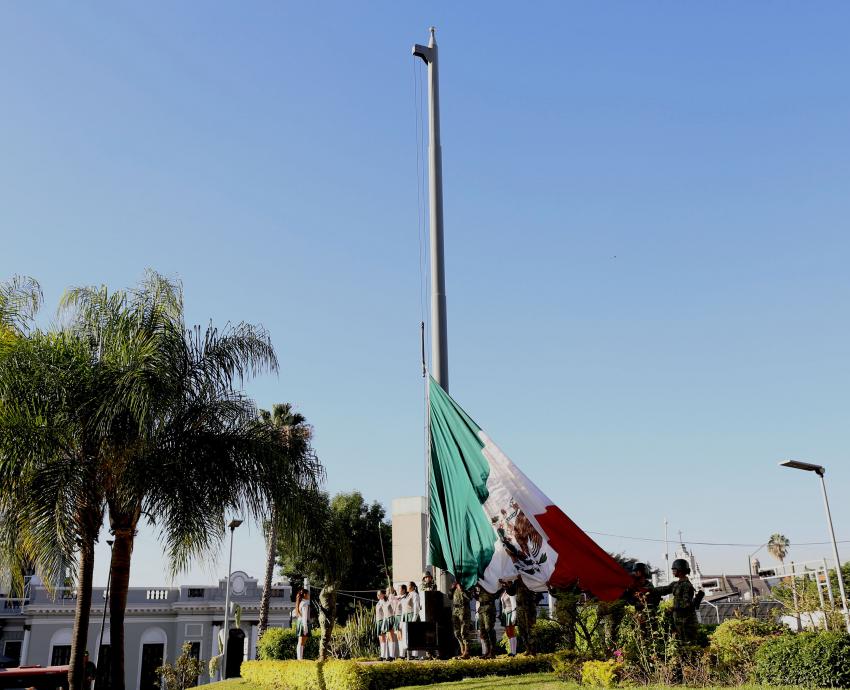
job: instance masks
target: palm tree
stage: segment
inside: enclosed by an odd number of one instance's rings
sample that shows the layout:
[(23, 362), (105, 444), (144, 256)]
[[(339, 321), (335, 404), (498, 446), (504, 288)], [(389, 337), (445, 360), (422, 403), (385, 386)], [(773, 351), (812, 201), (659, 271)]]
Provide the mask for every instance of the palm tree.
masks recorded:
[(309, 506), (304, 505), (303, 497), (316, 490), (318, 482), (323, 473), (310, 445), (312, 431), (303, 415), (295, 411), (290, 403), (274, 404), (271, 411), (259, 409), (259, 417), (262, 423), (274, 430), (284, 451), (294, 465), (302, 467), (301, 480), (286, 488), (295, 490), (285, 492), (289, 495), (279, 496), (277, 500), (270, 500), (271, 512), (266, 526), (267, 554), (263, 591), (260, 604), (257, 634), (259, 640), (267, 628), (273, 573), (277, 550), (278, 533), (282, 529), (305, 529)]
[(90, 612), (94, 549), (103, 520), (104, 501), (97, 479), (100, 462), (100, 442), (91, 404), (101, 376), (93, 361), (90, 343), (65, 332), (49, 333), (29, 329), (42, 297), (37, 283), (29, 279), (16, 279), (0, 287), (0, 488), (0, 545), (3, 563), (14, 576), (21, 573), (20, 563), (31, 562), (51, 583), (67, 562), (77, 556), (77, 597), (69, 676), (70, 689), (77, 690), (83, 686), (83, 664)]
[(103, 476), (114, 543), (111, 563), (112, 593), (110, 603), (112, 689), (124, 689), (124, 621), (132, 552), (137, 526), (143, 516), (158, 528), (174, 573), (181, 571), (193, 558), (212, 555), (224, 535), (225, 513), (241, 513), (261, 519), (268, 518), (268, 499), (285, 495), (302, 471), (282, 450), (278, 434), (268, 425), (257, 423), (256, 407), (236, 388), (247, 376), (277, 368), (276, 356), (265, 331), (244, 323), (224, 329), (185, 328), (181, 286), (150, 271), (136, 291), (110, 293), (106, 288), (79, 288), (66, 293), (62, 307), (70, 315), (75, 332), (97, 344), (100, 360), (111, 377), (102, 394), (98, 411), (111, 462)]
[(784, 560), (787, 555), (788, 550), (790, 546), (790, 539), (779, 533), (774, 533), (771, 536), (767, 544), (767, 551), (784, 566)]

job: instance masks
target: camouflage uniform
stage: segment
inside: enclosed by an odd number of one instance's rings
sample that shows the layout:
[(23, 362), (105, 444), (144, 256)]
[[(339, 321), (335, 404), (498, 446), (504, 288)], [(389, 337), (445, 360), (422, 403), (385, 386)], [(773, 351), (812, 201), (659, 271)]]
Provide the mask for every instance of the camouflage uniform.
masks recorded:
[(674, 581), (668, 585), (655, 588), (654, 592), (657, 597), (669, 594), (673, 594), (673, 623), (674, 633), (683, 643), (690, 644), (695, 641), (697, 630), (697, 619), (693, 604), (695, 593), (695, 589), (688, 579)]
[(496, 601), (497, 595), (488, 592), (482, 588), (479, 588), (479, 635), (486, 643), (488, 651), (486, 656), (493, 659), (496, 655), (496, 635), (495, 631), (496, 611)]
[(471, 619), (469, 605), (469, 597), (459, 585), (453, 589), (452, 596), (452, 621), (454, 634), (459, 643), (462, 657), (469, 657), (467, 638), (471, 625)]
[(420, 589), (423, 591), (437, 591), (437, 585), (432, 576), (430, 580), (423, 576)]
[(532, 640), (531, 632), (536, 621), (537, 615), (536, 594), (529, 589), (524, 583), (520, 577), (516, 580), (517, 588), (517, 618), (518, 638), (523, 645), (526, 653), (531, 654), (535, 653)]

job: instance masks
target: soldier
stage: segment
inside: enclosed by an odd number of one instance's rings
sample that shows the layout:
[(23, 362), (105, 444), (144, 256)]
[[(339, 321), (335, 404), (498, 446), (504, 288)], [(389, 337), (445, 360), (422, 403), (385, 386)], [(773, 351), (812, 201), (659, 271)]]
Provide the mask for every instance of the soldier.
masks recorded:
[(460, 659), (467, 659), (470, 657), (468, 649), (467, 637), (470, 627), (470, 620), (469, 597), (459, 582), (455, 581), (453, 585), (452, 600), (452, 621), (454, 634), (460, 646)]
[(437, 587), (430, 569), (426, 569), (423, 575), (422, 580), (421, 589), (424, 591), (436, 591)]
[(654, 613), (657, 609), (660, 602), (660, 596), (651, 582), (650, 577), (649, 569), (646, 564), (638, 562), (634, 566), (632, 570), (633, 585), (629, 590), (626, 596), (627, 603), (634, 605), (635, 609), (641, 612)]
[(496, 635), (495, 631), (496, 609), (495, 603), (497, 598), (497, 594), (491, 593), (479, 586), (479, 631), (482, 647), (482, 658), (496, 658)]
[(697, 622), (694, 604), (695, 589), (686, 576), (691, 572), (688, 562), (683, 559), (675, 559), (671, 568), (675, 581), (665, 586), (655, 588), (654, 592), (658, 596), (663, 596), (669, 594), (673, 594), (673, 633), (683, 644), (691, 644), (696, 640)]
[(518, 636), (523, 645), (526, 654), (531, 655), (535, 653), (533, 646), (532, 635), (532, 630), (537, 618), (537, 597), (535, 592), (533, 592), (526, 586), (521, 577), (516, 580), (516, 607), (518, 630)]

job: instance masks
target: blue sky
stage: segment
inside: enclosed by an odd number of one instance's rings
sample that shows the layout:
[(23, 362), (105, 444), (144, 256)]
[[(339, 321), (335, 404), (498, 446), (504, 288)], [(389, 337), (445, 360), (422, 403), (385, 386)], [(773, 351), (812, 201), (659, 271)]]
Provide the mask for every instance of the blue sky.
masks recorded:
[[(46, 322), (65, 287), (81, 284), (132, 285), (148, 266), (184, 280), (189, 319), (201, 323), (245, 320), (267, 326), (282, 360), (280, 375), (253, 380), (246, 389), (264, 406), (291, 400), (312, 422), (331, 491), (356, 489), (381, 502), (423, 492), (422, 385), (419, 366), (420, 292), (414, 44), (436, 24), (440, 46), (451, 392), (495, 441), (586, 530), (658, 539), (664, 517), (689, 540), (762, 543), (776, 530), (789, 536), (795, 560), (827, 555), (827, 546), (793, 547), (827, 538), (816, 478), (776, 467), (783, 456), (827, 464), (838, 538), (850, 539), (848, 440), (850, 249), (850, 94), (846, 87), (850, 7), (842, 3), (658, 3), (398, 3), (4, 3), (0, 5), (2, 117), (0, 121), (0, 275), (32, 274), (45, 286)], [(153, 534), (143, 531), (135, 553), (133, 585), (162, 583), (164, 570)], [(697, 548), (706, 571), (743, 571), (747, 548)], [(259, 576), (263, 542), (256, 528), (238, 534), (234, 565)], [(660, 562), (659, 544), (601, 537), (604, 547)], [(203, 583), (225, 573), (225, 557), (179, 578)], [(96, 581), (107, 577), (101, 546)]]

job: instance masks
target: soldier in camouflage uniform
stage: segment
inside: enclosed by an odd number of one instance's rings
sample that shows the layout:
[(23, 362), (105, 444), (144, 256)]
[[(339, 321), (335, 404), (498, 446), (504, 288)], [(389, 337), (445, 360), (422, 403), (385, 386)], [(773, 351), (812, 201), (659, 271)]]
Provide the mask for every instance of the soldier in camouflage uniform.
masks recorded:
[(692, 644), (696, 641), (697, 622), (694, 604), (695, 589), (686, 576), (690, 573), (690, 566), (685, 559), (676, 559), (672, 565), (672, 572), (676, 580), (668, 585), (655, 588), (654, 593), (658, 596), (663, 596), (669, 594), (673, 594), (673, 633), (683, 644)]
[(452, 621), (454, 634), (460, 646), (460, 658), (467, 659), (470, 657), (468, 649), (468, 645), (467, 636), (471, 627), (471, 620), (469, 604), (470, 600), (468, 595), (463, 589), (460, 583), (456, 581), (453, 586), (452, 599)]
[(496, 611), (496, 600), (498, 595), (489, 592), (479, 586), (479, 633), (482, 645), (482, 658), (496, 658), (496, 635), (495, 631)]
[(421, 585), (421, 591), (437, 591), (437, 586), (433, 578), (433, 576), (430, 570), (426, 570), (423, 575)]
[(516, 582), (517, 619), (518, 637), (524, 648), (526, 654), (532, 655), (536, 652), (533, 647), (532, 632), (537, 616), (537, 600), (536, 593), (531, 591), (524, 583), (520, 576)]

